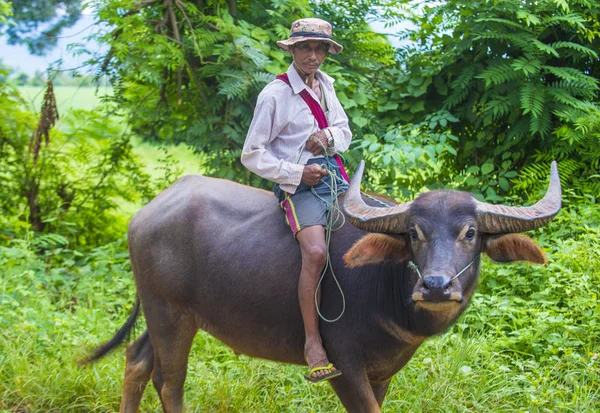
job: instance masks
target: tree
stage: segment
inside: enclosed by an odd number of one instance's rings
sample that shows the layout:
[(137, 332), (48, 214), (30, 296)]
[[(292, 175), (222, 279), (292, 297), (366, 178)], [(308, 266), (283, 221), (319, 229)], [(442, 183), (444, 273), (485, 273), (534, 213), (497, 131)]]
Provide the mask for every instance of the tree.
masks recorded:
[(66, 28), (73, 26), (81, 16), (82, 8), (82, 0), (44, 0), (33, 2), (26, 0), (12, 0), (12, 6), (13, 14), (7, 18), (5, 22), (0, 21), (0, 27), (8, 36), (8, 44), (25, 44), (33, 55), (41, 55), (56, 46), (59, 34)]
[(276, 46), (276, 41), (288, 37), (291, 21), (314, 14), (333, 20), (336, 35), (346, 46), (344, 54), (330, 58), (336, 65), (326, 68), (338, 81), (336, 88), (341, 98), (356, 105), (368, 103), (369, 77), (377, 73), (377, 68), (393, 62), (393, 51), (384, 37), (372, 33), (365, 21), (354, 15), (353, 20), (340, 18), (353, 3), (339, 1), (327, 6), (302, 0), (275, 2), (264, 0), (228, 2), (213, 0), (198, 2), (184, 2), (180, 0), (129, 2), (129, 7), (124, 10), (122, 1), (111, 0), (103, 3), (97, 11), (98, 18), (109, 24), (111, 29), (97, 39), (109, 46), (108, 54), (97, 57), (99, 73), (110, 75), (114, 88), (114, 102), (124, 111), (135, 131), (148, 140), (189, 143), (209, 156), (209, 174), (261, 185), (260, 180), (248, 172), (238, 161), (258, 94), (263, 87), (291, 64), (290, 57)]
[(25, 73), (24, 72), (20, 72), (19, 74), (15, 76), (14, 83), (15, 85), (19, 86), (23, 86), (27, 85), (29, 80), (29, 76)]
[(380, 87), (388, 91), (386, 104), (399, 110), (394, 114), (404, 123), (424, 124), (433, 131), (449, 130), (457, 139), (453, 146), (457, 152), (455, 167), (461, 174), (467, 187), (479, 188), (488, 199), (499, 200), (498, 193), (508, 193), (511, 179), (518, 184), (517, 189), (528, 191), (545, 178), (551, 160), (558, 159), (562, 177), (576, 194), (600, 193), (599, 171), (600, 143), (600, 66), (599, 1), (552, 1), (525, 2), (518, 0), (486, 0), (471, 2), (451, 0), (431, 6), (427, 6), (410, 16), (417, 27), (404, 34), (414, 41), (400, 50), (398, 63)]

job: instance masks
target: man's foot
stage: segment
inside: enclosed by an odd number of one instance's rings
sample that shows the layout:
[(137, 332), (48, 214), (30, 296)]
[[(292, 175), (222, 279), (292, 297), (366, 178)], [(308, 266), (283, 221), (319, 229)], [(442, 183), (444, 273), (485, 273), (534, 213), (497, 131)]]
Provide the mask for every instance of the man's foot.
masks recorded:
[[(333, 364), (330, 363), (326, 366), (319, 366), (314, 368), (309, 371), (309, 375), (305, 375), (304, 378), (310, 382), (317, 383), (322, 381), (329, 380), (342, 374), (342, 372), (333, 368)], [(320, 371), (328, 371), (328, 373), (322, 375), (316, 378), (311, 377), (311, 375)]]
[(334, 377), (341, 374), (332, 364), (330, 364), (325, 351), (321, 343), (317, 342), (313, 343), (305, 343), (305, 358), (308, 364), (310, 372), (308, 376), (304, 376), (311, 381), (320, 381), (323, 379)]

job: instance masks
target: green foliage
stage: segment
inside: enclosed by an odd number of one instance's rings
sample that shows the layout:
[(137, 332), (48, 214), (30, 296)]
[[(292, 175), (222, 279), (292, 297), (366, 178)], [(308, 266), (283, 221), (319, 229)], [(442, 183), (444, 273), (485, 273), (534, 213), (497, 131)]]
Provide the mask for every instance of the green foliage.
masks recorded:
[(365, 159), (371, 166), (369, 177), (372, 181), (373, 188), (377, 191), (410, 197), (414, 194), (429, 189), (442, 189), (450, 179), (452, 171), (452, 165), (457, 152), (452, 145), (457, 139), (447, 128), (447, 124), (459, 121), (445, 110), (426, 116), (423, 122), (416, 124), (407, 124), (390, 128), (384, 136), (382, 144), (374, 134), (367, 134), (359, 143), (365, 154)]
[(25, 109), (21, 98), (16, 90), (5, 84), (0, 91), (0, 203), (3, 219), (9, 219), (8, 225), (2, 225), (1, 233), (5, 237), (18, 237), (24, 227), (9, 218), (16, 217), (31, 224), (35, 231), (59, 234), (73, 246), (95, 246), (120, 237), (124, 227), (124, 218), (118, 214), (121, 203), (143, 198), (148, 199), (156, 192), (148, 183), (148, 178), (141, 170), (132, 154), (128, 135), (121, 131), (121, 126), (102, 115), (100, 111), (91, 112), (80, 110), (66, 113), (61, 122), (60, 130), (51, 130), (45, 143), (38, 147), (32, 137), (38, 127), (36, 116)]
[[(143, 3), (109, 1), (98, 4), (97, 17), (111, 24), (109, 31), (99, 36), (98, 40), (111, 48), (108, 54), (95, 57), (102, 73), (110, 74), (114, 88), (114, 100), (136, 132), (146, 140), (172, 143), (187, 142), (205, 155), (207, 174), (257, 184), (264, 184), (256, 176), (252, 176), (238, 161), (252, 116), (257, 95), (264, 86), (289, 67), (291, 58), (276, 46), (276, 41), (288, 36), (291, 22), (298, 18), (315, 14), (329, 19), (335, 24), (336, 36), (346, 47), (343, 55), (332, 57), (325, 70), (337, 79), (336, 88), (352, 115), (357, 115), (375, 99), (369, 79), (383, 65), (393, 62), (393, 51), (383, 36), (373, 34), (364, 20), (364, 11), (373, 9), (379, 2), (366, 2), (356, 9), (354, 4), (342, 1), (310, 3), (306, 0), (286, 2), (258, 1), (236, 3), (235, 17), (218, 1), (209, 1), (198, 4), (191, 2), (166, 2), (150, 1)], [(346, 69), (341, 71), (338, 62)]]
[[(118, 404), (119, 394), (115, 392), (98, 397), (115, 372), (102, 367), (82, 371), (75, 362), (83, 353), (85, 347), (102, 338), (106, 328), (116, 328), (131, 307), (132, 280), (128, 273), (130, 269), (125, 240), (121, 238), (114, 243), (84, 253), (67, 248), (54, 235), (42, 235), (26, 232), (22, 239), (10, 241), (8, 245), (0, 246), (0, 264), (3, 270), (0, 280), (0, 328), (3, 332), (0, 342), (0, 411), (44, 411), (49, 412), (90, 411), (96, 408), (106, 411)], [(42, 256), (33, 252), (41, 248), (45, 251)], [(103, 380), (96, 380), (99, 374)]]
[(598, 132), (598, 114), (600, 110), (600, 65), (597, 52), (600, 48), (598, 25), (599, 2), (545, 1), (526, 3), (514, 0), (476, 2), (447, 1), (433, 6), (427, 5), (409, 17), (419, 26), (405, 33), (414, 42), (400, 49), (398, 74), (382, 84), (388, 91), (385, 105), (398, 108), (398, 117), (404, 122), (419, 124), (430, 114), (445, 109), (460, 120), (448, 125), (451, 134), (459, 138), (454, 146), (457, 151), (456, 170), (462, 177), (467, 189), (480, 192), (487, 200), (500, 200), (510, 192), (510, 181), (516, 172), (520, 174), (516, 190), (528, 192), (537, 189), (527, 184), (539, 185), (542, 169), (546, 169), (552, 159), (558, 160), (561, 167), (577, 167), (565, 175), (564, 182), (576, 196), (598, 193), (598, 159), (600, 155), (600, 142)]
[[(0, 0), (0, 25), (2, 25), (8, 23), (8, 19), (13, 15), (12, 7), (12, 3), (4, 0)], [(2, 31), (0, 31), (0, 35), (2, 35), (5, 33)]]

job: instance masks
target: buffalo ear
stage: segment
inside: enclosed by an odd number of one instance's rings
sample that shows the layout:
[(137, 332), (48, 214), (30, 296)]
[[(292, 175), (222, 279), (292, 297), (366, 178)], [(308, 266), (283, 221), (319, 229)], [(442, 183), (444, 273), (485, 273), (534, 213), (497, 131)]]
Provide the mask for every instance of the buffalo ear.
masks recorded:
[(528, 261), (533, 263), (542, 264), (546, 264), (547, 262), (545, 254), (537, 244), (533, 240), (526, 236), (521, 234), (506, 234), (502, 235), (491, 235), (484, 238), (482, 246), (482, 252), (486, 253), (492, 260), (499, 262)]
[(398, 262), (405, 260), (410, 254), (410, 250), (405, 238), (403, 237), (398, 238), (383, 234), (368, 234), (357, 241), (343, 257), (346, 267), (352, 268), (369, 264), (377, 264), (385, 261)]

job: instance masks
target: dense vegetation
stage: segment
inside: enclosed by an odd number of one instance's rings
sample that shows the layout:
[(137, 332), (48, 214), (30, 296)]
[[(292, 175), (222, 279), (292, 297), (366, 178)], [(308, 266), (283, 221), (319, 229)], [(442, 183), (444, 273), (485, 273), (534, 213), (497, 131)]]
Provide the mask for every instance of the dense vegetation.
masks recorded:
[[(123, 352), (82, 370), (74, 362), (90, 347), (113, 335), (133, 305), (134, 290), (125, 237), (126, 224), (135, 210), (183, 173), (169, 150), (157, 161), (154, 172), (146, 168), (138, 150), (148, 144), (190, 143), (198, 152), (197, 166), (208, 174), (259, 185), (267, 184), (244, 171), (237, 160), (259, 90), (289, 65), (289, 59), (274, 43), (287, 35), (291, 21), (300, 16), (317, 15), (332, 21), (345, 53), (328, 59), (325, 70), (336, 78), (336, 91), (351, 119), (355, 139), (347, 160), (351, 169), (361, 157), (371, 166), (366, 185), (396, 198), (411, 198), (424, 189), (444, 187), (465, 189), (488, 201), (522, 204), (536, 201), (545, 187), (550, 160), (558, 159), (564, 191), (564, 208), (552, 224), (531, 234), (548, 254), (548, 266), (498, 265), (485, 261), (473, 304), (450, 332), (426, 342), (405, 369), (393, 380), (383, 411), (570, 412), (600, 411), (600, 305), (600, 240), (600, 122), (599, 1), (549, 0), (534, 2), (507, 0), (462, 2), (408, 3), (382, 0), (368, 1), (161, 1), (105, 0), (93, 4), (97, 18), (107, 29), (96, 37), (107, 46), (102, 54), (90, 56), (98, 77), (109, 76), (113, 89), (96, 109), (63, 111), (48, 87), (34, 114), (18, 89), (7, 82), (9, 72), (0, 68), (0, 386), (0, 412), (117, 411), (123, 378)], [(221, 412), (342, 411), (334, 395), (327, 387), (304, 385), (302, 369), (239, 356), (202, 332), (193, 347), (186, 386), (188, 410)], [(399, 34), (408, 41), (398, 50), (371, 30), (366, 19), (413, 22), (413, 27)], [(142, 411), (160, 411), (155, 391), (148, 389)], [(11, 12), (7, 2), (0, 0), (0, 25)]]

